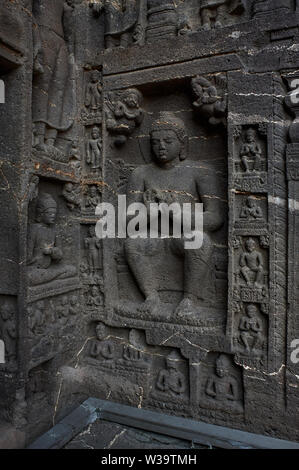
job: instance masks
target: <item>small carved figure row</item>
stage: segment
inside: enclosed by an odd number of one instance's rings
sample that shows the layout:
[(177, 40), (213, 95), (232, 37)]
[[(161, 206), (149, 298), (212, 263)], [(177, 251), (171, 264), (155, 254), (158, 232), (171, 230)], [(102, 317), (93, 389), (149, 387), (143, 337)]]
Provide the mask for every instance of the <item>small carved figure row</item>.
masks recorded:
[(68, 295), (63, 295), (56, 299), (50, 300), (41, 300), (28, 307), (28, 317), (29, 329), (34, 336), (42, 335), (46, 333), (47, 329), (52, 326), (64, 326), (71, 322), (73, 317), (77, 316), (80, 309), (79, 298), (77, 294), (72, 293)]
[[(129, 375), (138, 370), (143, 370), (146, 376), (154, 376), (155, 384), (153, 393), (158, 398), (163, 399), (163, 395), (179, 399), (188, 399), (189, 392), (188, 363), (177, 350), (171, 351), (166, 357), (158, 353), (149, 352), (145, 340), (141, 341), (138, 330), (130, 329), (128, 340), (118, 341), (122, 339), (109, 333), (108, 328), (101, 322), (96, 325), (96, 339), (92, 340), (87, 351), (87, 356), (94, 361), (98, 361), (106, 367), (110, 366), (111, 371), (125, 366)], [(242, 386), (235, 376), (232, 361), (230, 355), (219, 353), (211, 365), (202, 369), (201, 377), (196, 378), (202, 383), (204, 397), (213, 402), (219, 402), (231, 406), (240, 402)]]
[[(152, 43), (165, 38), (192, 33), (192, 29), (190, 25), (190, 21), (173, 0), (118, 0), (111, 2), (108, 0), (101, 0), (100, 2), (90, 1), (89, 3), (96, 17), (105, 12), (105, 41), (107, 49), (118, 47), (127, 47), (131, 43), (141, 45), (148, 43)], [(208, 30), (212, 28), (218, 28), (235, 21), (233, 18), (244, 13), (245, 9), (245, 3), (241, 0), (202, 0), (199, 2), (199, 18), (201, 26), (198, 29)]]

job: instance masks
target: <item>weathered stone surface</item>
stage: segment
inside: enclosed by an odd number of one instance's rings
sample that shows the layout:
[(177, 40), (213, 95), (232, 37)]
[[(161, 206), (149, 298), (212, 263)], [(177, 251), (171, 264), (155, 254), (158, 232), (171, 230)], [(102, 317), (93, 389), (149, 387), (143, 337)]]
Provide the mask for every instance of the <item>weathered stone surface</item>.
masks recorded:
[[(298, 207), (299, 156), (297, 82), (299, 77), (298, 8), (290, 1), (188, 0), (181, 2), (154, 0), (99, 1), (67, 0), (4, 0), (0, 7), (0, 76), (5, 86), (5, 104), (0, 104), (0, 338), (5, 344), (5, 364), (0, 364), (0, 418), (25, 435), (28, 444), (89, 396), (96, 397), (256, 433), (298, 441), (299, 367), (294, 349), (299, 345), (298, 302)], [(95, 229), (98, 219), (96, 208), (101, 201), (117, 205), (118, 195), (127, 196), (127, 204), (176, 203), (204, 203), (203, 246), (187, 251), (183, 238), (98, 239)], [(124, 207), (115, 212), (124, 218)]]

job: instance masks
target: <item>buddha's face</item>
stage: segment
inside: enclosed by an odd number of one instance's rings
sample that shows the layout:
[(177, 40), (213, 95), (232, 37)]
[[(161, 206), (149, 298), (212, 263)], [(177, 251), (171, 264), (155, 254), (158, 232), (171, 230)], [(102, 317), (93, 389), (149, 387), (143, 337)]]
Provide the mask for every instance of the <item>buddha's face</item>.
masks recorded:
[(248, 197), (247, 202), (247, 204), (249, 208), (253, 208), (255, 204), (254, 199), (250, 197)]
[(45, 209), (46, 210), (42, 213), (41, 218), (42, 222), (48, 225), (51, 225), (55, 223), (57, 210), (55, 207), (49, 207)]
[(106, 336), (106, 330), (105, 325), (100, 323), (100, 324), (97, 325), (96, 330), (96, 335), (99, 340), (103, 340)]
[(91, 80), (94, 84), (95, 83), (98, 81), (99, 77), (98, 73), (93, 73), (91, 76)]
[(255, 244), (254, 240), (251, 240), (251, 239), (247, 241), (246, 246), (247, 251), (251, 253), (252, 252), (253, 252), (255, 248)]
[(100, 137), (99, 130), (96, 128), (92, 130), (92, 138), (94, 139), (98, 139)]
[(151, 143), (152, 151), (156, 159), (159, 163), (164, 164), (172, 161), (179, 158), (181, 151), (182, 145), (180, 141), (177, 136), (176, 132), (172, 130), (154, 130), (151, 135)]
[(218, 360), (216, 364), (216, 371), (217, 375), (221, 378), (227, 375), (228, 375), (228, 370), (224, 363), (220, 360)]
[(251, 143), (254, 142), (255, 136), (254, 132), (249, 131), (247, 134), (247, 142)]
[(95, 187), (91, 187), (90, 189), (90, 193), (91, 197), (95, 197), (97, 195), (97, 191)]
[(249, 305), (247, 308), (247, 313), (250, 318), (254, 317), (257, 313), (257, 307), (254, 305)]

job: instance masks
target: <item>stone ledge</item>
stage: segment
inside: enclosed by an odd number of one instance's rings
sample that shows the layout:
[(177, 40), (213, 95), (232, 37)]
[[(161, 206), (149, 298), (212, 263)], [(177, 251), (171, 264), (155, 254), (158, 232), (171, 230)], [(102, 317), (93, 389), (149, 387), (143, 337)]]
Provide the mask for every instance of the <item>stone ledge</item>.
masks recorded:
[(100, 419), (144, 430), (178, 438), (209, 446), (230, 449), (299, 449), (299, 443), (269, 437), (205, 423), (163, 414), (151, 411), (118, 404), (94, 398), (89, 398), (59, 423), (31, 444), (27, 449), (60, 449), (88, 425)]

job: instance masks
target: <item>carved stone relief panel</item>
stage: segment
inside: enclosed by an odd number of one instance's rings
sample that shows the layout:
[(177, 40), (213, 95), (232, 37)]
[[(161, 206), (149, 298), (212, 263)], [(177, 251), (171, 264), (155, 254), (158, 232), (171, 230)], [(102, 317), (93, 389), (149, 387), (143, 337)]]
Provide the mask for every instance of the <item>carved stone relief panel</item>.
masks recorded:
[[(177, 202), (182, 203), (203, 201), (208, 211), (214, 212), (204, 239), (204, 247), (196, 254), (191, 250), (185, 250), (182, 241), (169, 239), (116, 241), (114, 253), (115, 266), (114, 273), (119, 299), (118, 306), (114, 295), (113, 307), (120, 317), (133, 318), (150, 322), (157, 321), (171, 323), (200, 325), (211, 324), (215, 321), (215, 326), (224, 325), (225, 316), (220, 314), (219, 307), (226, 294), (226, 236), (224, 212), (226, 208), (225, 179), (225, 156), (223, 149), (224, 136), (221, 130), (214, 131), (217, 136), (212, 144), (212, 131), (207, 119), (201, 124), (194, 120), (189, 95), (191, 89), (189, 80), (185, 80), (174, 93), (160, 94), (159, 89), (149, 96), (144, 93), (143, 119), (130, 138), (125, 140), (120, 160), (120, 150), (118, 146), (110, 146), (106, 159), (107, 165), (107, 175), (105, 195), (111, 201), (117, 202), (117, 194), (126, 194), (128, 204), (135, 202)], [(163, 172), (162, 161), (158, 165), (160, 138), (167, 140), (172, 138), (177, 140), (179, 149), (175, 168), (171, 171)], [(184, 262), (193, 267), (194, 273), (187, 273), (189, 268), (183, 269)], [(213, 155), (213, 161), (206, 157), (210, 144)], [(113, 133), (107, 135), (113, 145)], [(203, 265), (209, 265), (208, 271), (203, 272)], [(197, 286), (202, 282), (202, 288), (199, 293)], [(189, 110), (185, 112), (175, 110), (180, 108)], [(222, 178), (220, 168), (224, 170)], [(220, 187), (216, 180), (220, 179)], [(131, 90), (122, 92), (124, 95)]]

